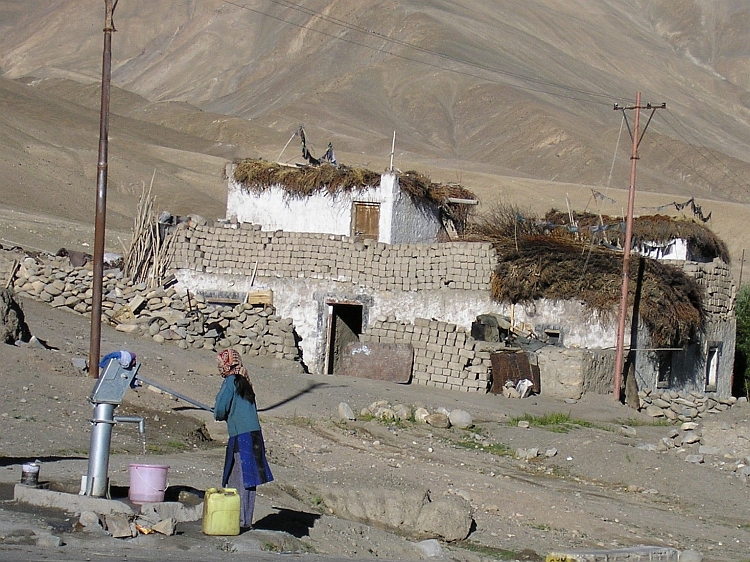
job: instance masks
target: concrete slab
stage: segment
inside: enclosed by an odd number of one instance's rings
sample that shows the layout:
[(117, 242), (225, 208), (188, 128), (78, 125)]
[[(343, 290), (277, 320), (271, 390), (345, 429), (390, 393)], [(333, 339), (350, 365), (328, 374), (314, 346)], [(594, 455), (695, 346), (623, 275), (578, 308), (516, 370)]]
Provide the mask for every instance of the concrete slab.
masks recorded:
[(14, 500), (20, 503), (41, 507), (61, 509), (73, 513), (80, 513), (84, 511), (89, 511), (104, 515), (118, 513), (128, 515), (132, 515), (136, 513), (130, 505), (120, 501), (72, 494), (31, 487), (25, 485), (17, 484), (14, 488)]
[(678, 562), (680, 552), (676, 549), (669, 547), (641, 546), (621, 549), (605, 550), (582, 550), (560, 551), (551, 553), (546, 556), (546, 562), (661, 562)]

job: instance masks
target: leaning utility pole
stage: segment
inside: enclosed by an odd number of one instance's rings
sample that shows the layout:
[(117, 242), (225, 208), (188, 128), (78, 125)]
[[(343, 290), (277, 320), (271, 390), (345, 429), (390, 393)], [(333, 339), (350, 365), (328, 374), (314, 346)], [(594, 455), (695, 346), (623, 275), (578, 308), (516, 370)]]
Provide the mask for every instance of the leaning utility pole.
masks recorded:
[[(632, 139), (631, 169), (629, 193), (625, 233), (621, 297), (620, 302), (616, 349), (616, 356), (613, 387), (614, 400), (620, 401), (620, 397), (624, 359), (624, 336), (627, 312), (629, 285), (629, 275), (635, 190), (636, 164), (638, 157), (638, 147), (656, 110), (666, 108), (666, 103), (654, 107), (650, 103), (643, 107), (641, 105), (641, 93), (637, 92), (635, 105), (631, 107), (621, 107), (616, 103), (613, 110), (622, 110), (625, 116), (624, 110), (635, 110), (634, 128), (630, 131)], [(639, 121), (641, 109), (652, 109), (651, 115), (642, 133), (639, 137)], [(633, 318), (631, 322), (637, 322), (637, 318)]]
[(113, 14), (119, 0), (105, 0), (106, 13), (105, 18), (101, 94), (100, 130), (97, 172), (97, 191), (95, 225), (95, 237), (93, 261), (93, 273), (89, 368), (90, 377), (98, 378), (99, 371), (101, 327), (103, 273), (103, 263), (105, 236), (107, 176), (108, 166), (108, 138), (111, 66), (111, 35), (115, 30), (113, 22)]

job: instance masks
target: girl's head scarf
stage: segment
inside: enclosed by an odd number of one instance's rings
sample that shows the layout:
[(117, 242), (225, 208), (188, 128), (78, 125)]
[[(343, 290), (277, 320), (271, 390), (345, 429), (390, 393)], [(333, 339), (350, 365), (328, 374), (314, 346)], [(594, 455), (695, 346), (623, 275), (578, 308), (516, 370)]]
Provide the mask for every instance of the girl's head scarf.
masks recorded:
[(220, 373), (222, 377), (227, 377), (233, 375), (239, 375), (249, 380), (248, 370), (243, 365), (240, 355), (236, 350), (229, 348), (219, 352), (217, 359)]

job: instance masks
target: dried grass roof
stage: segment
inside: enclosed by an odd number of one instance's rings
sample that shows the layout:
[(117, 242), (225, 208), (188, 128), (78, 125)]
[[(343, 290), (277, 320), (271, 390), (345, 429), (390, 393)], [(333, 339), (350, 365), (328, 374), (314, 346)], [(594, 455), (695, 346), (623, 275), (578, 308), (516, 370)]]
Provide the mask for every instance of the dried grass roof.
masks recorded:
[[(518, 209), (510, 207), (499, 207), (480, 218), (470, 226), (471, 238), (492, 241), (499, 256), (491, 287), (493, 298), (499, 302), (526, 303), (541, 299), (564, 300), (579, 300), (592, 310), (605, 316), (617, 314), (622, 284), (622, 254), (597, 246), (577, 241), (566, 235), (554, 235), (528, 214), (520, 221)], [(639, 315), (651, 334), (653, 345), (657, 347), (683, 347), (703, 329), (705, 317), (702, 306), (702, 292), (695, 280), (679, 268), (654, 260), (634, 256), (630, 264), (629, 305), (632, 307), (639, 284), (639, 266), (643, 263), (643, 269)]]
[[(323, 163), (319, 165), (290, 166), (256, 159), (246, 159), (237, 163), (234, 173), (234, 179), (245, 189), (252, 191), (262, 191), (274, 186), (278, 186), (285, 190), (291, 197), (303, 197), (323, 192), (333, 195), (339, 192), (348, 192), (365, 189), (379, 185), (381, 174), (368, 169)], [(476, 199), (475, 195), (467, 189), (457, 184), (442, 184), (433, 182), (427, 177), (415, 171), (397, 172), (400, 188), (416, 199), (430, 200), (438, 205), (445, 205), (448, 198)]]
[[(686, 240), (689, 246), (708, 259), (720, 258), (726, 263), (730, 263), (731, 257), (726, 243), (705, 225), (689, 218), (677, 218), (664, 215), (649, 215), (634, 218), (632, 235), (634, 245), (650, 242), (664, 244), (679, 238)], [(576, 214), (572, 215), (578, 228), (578, 238), (590, 241), (595, 235), (589, 227), (595, 227), (603, 224), (609, 226), (603, 235), (610, 243), (621, 246), (624, 242), (624, 223), (622, 218), (609, 216), (601, 216), (590, 213)], [(545, 215), (545, 221), (553, 225), (570, 225), (571, 221), (568, 213), (553, 209)]]
[[(379, 185), (381, 174), (367, 169), (324, 163), (317, 165), (292, 166), (255, 159), (247, 159), (237, 162), (234, 172), (234, 179), (241, 185), (242, 189), (258, 193), (277, 185), (291, 198), (301, 198), (320, 193), (334, 196), (338, 193), (362, 190)], [(427, 177), (415, 171), (397, 172), (400, 189), (411, 196), (417, 202), (428, 201), (438, 206), (444, 219), (451, 221), (458, 233), (463, 233), (471, 210), (470, 206), (449, 202), (450, 198), (476, 200), (476, 196), (469, 190), (457, 184), (442, 184), (433, 182)]]

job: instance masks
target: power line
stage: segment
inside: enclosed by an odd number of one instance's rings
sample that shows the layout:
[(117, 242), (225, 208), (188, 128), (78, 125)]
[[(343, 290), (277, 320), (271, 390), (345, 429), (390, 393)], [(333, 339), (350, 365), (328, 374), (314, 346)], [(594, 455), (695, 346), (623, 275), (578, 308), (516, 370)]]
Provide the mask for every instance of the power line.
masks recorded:
[[(701, 152), (694, 144), (683, 135), (668, 121), (664, 121), (686, 144), (692, 148), (713, 167), (734, 184), (745, 191), (750, 191), (745, 181), (732, 170), (724, 165), (722, 161), (712, 154), (711, 150), (709, 149), (694, 135), (690, 131), (674, 114), (668, 111), (670, 115), (695, 141), (699, 145), (704, 149), (705, 153)], [(734, 181), (730, 175), (734, 177), (738, 181)], [(723, 168), (719, 168), (718, 164), (722, 165)], [(710, 159), (707, 155), (711, 155)]]
[[(604, 101), (595, 102), (577, 95), (609, 101), (615, 96), (608, 94), (576, 88), (456, 57), (395, 38), (369, 28), (352, 23), (306, 7), (294, 4), (286, 0), (268, 0), (272, 4), (301, 13), (347, 30), (376, 38), (387, 43), (453, 63), (535, 85), (513, 84), (516, 88), (562, 98), (589, 103), (605, 103)], [(312, 27), (310, 22), (303, 24), (230, 0), (224, 0), (224, 3), (303, 29), (340, 41), (382, 53), (382, 48)], [(387, 53), (393, 57), (423, 65), (440, 70), (499, 84), (508, 83), (481, 74), (444, 66), (439, 64), (397, 53), (391, 50)], [(663, 121), (689, 146), (699, 154), (726, 177), (730, 179), (726, 167), (723, 171), (671, 124), (667, 120)], [(711, 189), (715, 187), (709, 179), (705, 177), (693, 166), (687, 163), (671, 152), (663, 145), (653, 141), (684, 166), (708, 184)], [(750, 191), (739, 176), (733, 173), (738, 182), (732, 182), (745, 191)], [(706, 152), (711, 153), (697, 138), (691, 135)], [(568, 94), (548, 90), (549, 88), (560, 90)], [(722, 162), (714, 156), (715, 162)], [(669, 113), (679, 122), (672, 112)], [(717, 191), (723, 191), (717, 187)]]
[(693, 165), (686, 162), (667, 148), (664, 144), (660, 143), (655, 137), (652, 137), (653, 142), (668, 154), (675, 160), (684, 166), (687, 170), (692, 170), (693, 174), (705, 182), (711, 190), (715, 189), (719, 192), (725, 191), (717, 186), (716, 186)]
[[(583, 102), (593, 103), (590, 98), (601, 99), (600, 103), (609, 105), (612, 99), (610, 94), (584, 90), (509, 71), (459, 58), (388, 36), (370, 29), (343, 21), (314, 10), (279, 0), (267, 0), (275, 4), (322, 20), (345, 29), (367, 35), (398, 46), (479, 70), (539, 85), (538, 87), (515, 85), (520, 89)], [(364, 48), (381, 52), (380, 48), (314, 28), (307, 24), (302, 24), (229, 0), (224, 0), (224, 3), (291, 25)], [(504, 83), (486, 76), (454, 68), (449, 68), (438, 64), (389, 51), (391, 56), (445, 71), (500, 84)], [(560, 90), (571, 94), (555, 93), (540, 87), (543, 86)], [(575, 97), (575, 93), (589, 98)]]

